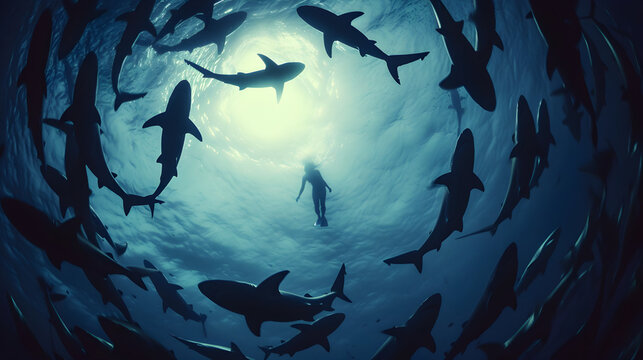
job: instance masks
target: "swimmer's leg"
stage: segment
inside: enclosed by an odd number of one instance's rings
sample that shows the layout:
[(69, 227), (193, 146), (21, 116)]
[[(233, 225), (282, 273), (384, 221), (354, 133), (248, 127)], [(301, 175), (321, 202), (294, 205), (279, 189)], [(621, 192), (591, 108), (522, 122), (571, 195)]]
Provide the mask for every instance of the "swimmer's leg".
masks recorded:
[(315, 221), (315, 226), (316, 226), (320, 225), (321, 221), (320, 222), (321, 217), (320, 212), (320, 200), (318, 196), (315, 196), (317, 195), (313, 193), (314, 210), (318, 217), (316, 223)]
[(328, 223), (326, 218), (325, 217), (326, 208), (325, 204), (326, 196), (325, 190), (322, 195), (321, 193), (320, 199), (321, 211), (321, 226), (324, 227), (328, 226)]

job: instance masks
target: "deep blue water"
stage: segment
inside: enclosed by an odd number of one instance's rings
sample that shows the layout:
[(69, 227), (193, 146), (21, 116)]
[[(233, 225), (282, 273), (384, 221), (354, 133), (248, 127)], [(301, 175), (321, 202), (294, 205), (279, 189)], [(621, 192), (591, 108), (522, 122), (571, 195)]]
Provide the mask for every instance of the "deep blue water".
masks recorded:
[[(354, 303), (334, 302), (333, 307), (348, 317), (330, 338), (331, 354), (317, 346), (296, 355), (299, 359), (369, 359), (387, 338), (381, 331), (404, 322), (428, 296), (440, 292), (443, 304), (432, 332), (438, 352), (420, 349), (412, 359), (442, 358), (477, 304), (502, 253), (511, 241), (518, 244), (519, 276), (544, 238), (558, 226), (563, 235), (546, 270), (518, 300), (517, 310), (505, 309), (494, 325), (468, 347), (463, 359), (485, 359), (475, 344), (508, 339), (558, 283), (563, 271), (560, 261), (581, 232), (590, 206), (590, 190), (598, 192), (602, 183), (578, 169), (594, 155), (587, 114), (583, 117), (581, 142), (576, 142), (563, 122), (563, 97), (550, 95), (563, 85), (557, 73), (550, 81), (545, 70), (547, 46), (533, 20), (524, 19), (530, 8), (527, 0), (496, 0), (497, 30), (504, 42), (504, 51), (494, 50), (487, 68), (495, 85), (497, 108), (492, 113), (482, 109), (460, 88), (465, 111), (461, 128), (471, 128), (475, 141), (475, 172), (485, 185), (485, 192), (473, 191), (464, 219), (464, 234), (491, 223), (499, 211), (509, 180), (517, 99), (524, 94), (535, 116), (540, 99), (547, 100), (556, 144), (550, 149), (549, 165), (529, 199), (520, 201), (511, 219), (501, 224), (496, 234), (457, 239), (458, 231), (448, 238), (439, 251), (426, 254), (421, 275), (410, 265), (385, 265), (382, 260), (419, 247), (435, 224), (446, 189), (429, 185), (448, 169), (459, 132), (449, 93), (438, 86), (451, 66), (430, 1), (223, 1), (214, 7), (215, 18), (233, 11), (247, 11), (247, 21), (227, 39), (224, 51), (219, 55), (214, 44), (189, 52), (158, 54), (149, 46), (135, 45), (123, 68), (119, 86), (132, 92), (147, 91), (147, 95), (114, 111), (111, 78), (112, 57), (125, 25), (113, 18), (135, 7), (136, 1), (101, 1), (108, 12), (90, 24), (75, 51), (61, 61), (55, 55), (66, 16), (58, 1), (26, 1), (3, 5), (0, 140), (7, 147), (0, 161), (0, 194), (24, 200), (61, 221), (57, 195), (44, 183), (28, 129), (24, 87), (17, 87), (17, 78), (26, 61), (31, 32), (43, 8), (53, 9), (53, 33), (43, 117), (59, 118), (70, 103), (76, 73), (87, 51), (97, 52), (99, 63), (97, 107), (102, 118), (102, 145), (108, 164), (125, 190), (142, 196), (153, 192), (159, 180), (160, 128), (141, 128), (146, 120), (164, 110), (175, 84), (186, 78), (192, 86), (191, 118), (203, 135), (203, 143), (187, 135), (177, 175), (161, 195), (153, 219), (148, 209), (137, 206), (125, 217), (118, 197), (98, 184), (90, 172), (91, 203), (115, 240), (128, 243), (127, 252), (117, 260), (124, 265), (141, 266), (147, 258), (163, 272), (170, 282), (182, 285), (181, 295), (199, 312), (207, 315), (205, 338), (200, 324), (162, 310), (161, 301), (148, 280), (146, 293), (121, 276), (112, 276), (136, 322), (181, 359), (201, 359), (170, 335), (228, 346), (232, 340), (251, 358), (264, 357), (256, 345), (275, 345), (299, 332), (285, 323), (265, 322), (260, 339), (250, 333), (242, 316), (222, 309), (200, 293), (196, 284), (212, 278), (258, 283), (280, 270), (290, 270), (280, 289), (300, 294), (327, 293), (342, 263), (347, 267), (345, 291)], [(96, 320), (96, 314), (122, 315), (111, 305), (105, 306), (79, 269), (66, 263), (59, 272), (40, 250), (25, 241), (4, 217), (0, 215), (0, 290), (11, 292), (46, 351), (64, 352), (51, 327), (36, 276), (69, 290), (68, 298), (55, 304), (66, 323), (105, 336)], [(614, 216), (629, 205), (637, 158), (628, 155), (629, 109), (621, 97), (622, 82), (616, 63), (604, 42), (598, 42), (607, 71), (607, 104), (599, 118), (599, 149), (612, 145), (618, 157), (608, 179), (606, 212)], [(352, 22), (389, 55), (431, 51), (425, 59), (400, 67), (401, 86), (392, 81), (384, 62), (335, 42), (332, 59), (325, 54), (321, 33), (301, 20), (294, 9), (315, 3), (338, 14), (361, 9), (365, 14)], [(187, 59), (220, 73), (251, 72), (264, 67), (256, 53), (266, 54), (278, 63), (298, 60), (307, 66), (300, 76), (286, 84), (281, 102), (276, 103), (274, 89), (244, 89), (203, 78), (182, 60)], [(545, 359), (586, 321), (597, 295), (601, 267), (596, 265), (572, 287), (573, 291), (557, 317), (549, 341), (526, 358)], [(295, 201), (306, 159), (314, 161), (333, 191), (327, 197), (329, 228), (316, 228), (309, 184), (299, 202)], [(597, 5), (610, 11), (620, 27), (636, 35), (638, 5), (632, 0)], [(45, 125), (44, 132), (46, 163), (63, 170), (65, 136)], [(3, 353), (17, 359), (23, 355), (4, 299), (0, 305)], [(202, 27), (199, 20), (189, 19), (161, 42), (172, 44)], [(178, 1), (157, 1), (151, 20), (159, 30)], [(472, 1), (443, 1), (455, 19), (466, 19), (473, 8)], [(585, 48), (580, 44), (589, 89), (594, 87)], [(473, 24), (465, 20), (464, 33), (473, 44), (475, 35)], [(578, 14), (589, 11), (583, 1)], [(613, 295), (612, 309), (622, 296)], [(138, 43), (150, 40), (144, 33)]]

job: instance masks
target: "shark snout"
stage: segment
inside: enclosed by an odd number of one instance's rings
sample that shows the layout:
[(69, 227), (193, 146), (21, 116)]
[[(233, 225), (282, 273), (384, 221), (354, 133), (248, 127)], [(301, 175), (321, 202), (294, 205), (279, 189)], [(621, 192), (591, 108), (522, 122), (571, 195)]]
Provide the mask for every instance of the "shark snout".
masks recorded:
[(305, 65), (303, 63), (295, 62), (290, 62), (292, 63), (287, 63), (282, 65), (283, 72), (286, 74), (289, 79), (292, 79), (299, 75), (305, 69)]

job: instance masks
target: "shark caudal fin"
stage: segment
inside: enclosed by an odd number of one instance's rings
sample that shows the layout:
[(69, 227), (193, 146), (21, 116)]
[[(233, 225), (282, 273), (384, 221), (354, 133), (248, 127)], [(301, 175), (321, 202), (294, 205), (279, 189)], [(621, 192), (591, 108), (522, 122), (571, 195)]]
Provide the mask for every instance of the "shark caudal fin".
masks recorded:
[(396, 264), (413, 264), (416, 268), (419, 273), (422, 273), (423, 263), (423, 255), (419, 250), (414, 250), (385, 260), (384, 261), (387, 265)]
[(151, 213), (152, 218), (154, 215), (155, 204), (163, 204), (164, 201), (156, 199), (155, 197), (149, 196), (129, 195), (129, 194), (123, 198), (123, 206), (126, 217), (130, 213), (132, 206), (149, 206)]
[(487, 343), (478, 345), (478, 348), (486, 354), (488, 360), (502, 360), (506, 358), (505, 353), (505, 349), (503, 345), (499, 343)]
[(386, 62), (390, 73), (394, 80), (400, 85), (400, 81), (398, 71), (398, 67), (419, 60), (423, 60), (430, 52), (424, 52), (420, 53), (403, 55), (391, 55), (386, 58)]
[(498, 227), (498, 224), (493, 224), (488, 226), (474, 232), (460, 236), (460, 237), (457, 238), (460, 239), (464, 238), (483, 233), (488, 232), (493, 236), (496, 232)]
[(346, 272), (345, 268), (345, 264), (342, 264), (337, 276), (331, 288), (331, 292), (336, 294), (336, 298), (337, 297), (349, 303), (353, 302), (345, 295), (344, 290), (344, 283)]
[(116, 112), (123, 103), (133, 101), (144, 97), (147, 93), (148, 92), (142, 93), (136, 93), (118, 92), (115, 99), (114, 105), (114, 109)]

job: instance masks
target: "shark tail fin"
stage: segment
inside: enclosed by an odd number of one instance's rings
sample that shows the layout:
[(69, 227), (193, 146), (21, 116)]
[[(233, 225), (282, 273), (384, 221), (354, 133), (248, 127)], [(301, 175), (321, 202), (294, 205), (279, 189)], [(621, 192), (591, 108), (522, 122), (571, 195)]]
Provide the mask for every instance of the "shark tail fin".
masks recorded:
[(479, 345), (478, 344), (478, 348), (483, 351), (486, 355), (488, 360), (489, 359), (504, 359), (504, 348), (502, 344), (498, 343), (487, 343)]
[(265, 355), (264, 356), (264, 360), (267, 360), (270, 355), (272, 352), (272, 347), (268, 346), (263, 346), (265, 347), (259, 346), (259, 349), (263, 351)]
[(393, 55), (386, 58), (388, 69), (391, 75), (396, 82), (400, 85), (400, 81), (398, 71), (398, 67), (419, 60), (423, 60), (427, 56), (429, 52), (424, 52), (420, 53), (411, 54), (403, 55)]
[(353, 302), (345, 295), (344, 290), (344, 282), (346, 273), (345, 264), (342, 264), (342, 266), (339, 271), (337, 276), (331, 288), (331, 292), (335, 293), (337, 297), (349, 303)]
[(423, 254), (417, 250), (413, 250), (406, 253), (384, 260), (387, 265), (396, 264), (413, 264), (416, 268), (419, 273), (422, 273), (423, 263)]
[(494, 224), (487, 226), (476, 231), (471, 233), (460, 236), (460, 237), (457, 238), (460, 239), (464, 238), (483, 233), (488, 232), (493, 236), (496, 232), (498, 227), (498, 224)]
[(119, 92), (116, 96), (116, 97), (114, 105), (114, 110), (117, 111), (123, 103), (133, 101), (144, 97), (147, 93), (148, 92), (142, 93), (135, 93)]

